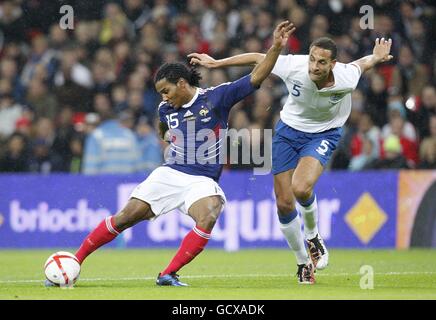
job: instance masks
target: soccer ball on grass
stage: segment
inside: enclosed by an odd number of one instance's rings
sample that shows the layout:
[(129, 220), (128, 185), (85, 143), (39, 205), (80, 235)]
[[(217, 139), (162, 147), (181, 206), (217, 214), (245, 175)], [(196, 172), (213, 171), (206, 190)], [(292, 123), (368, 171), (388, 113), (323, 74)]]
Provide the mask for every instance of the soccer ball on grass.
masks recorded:
[(60, 251), (53, 254), (49, 257), (44, 265), (44, 270), (46, 278), (50, 283), (56, 286), (65, 287), (72, 287), (79, 277), (81, 268), (79, 262), (76, 257), (72, 254), (64, 251)]

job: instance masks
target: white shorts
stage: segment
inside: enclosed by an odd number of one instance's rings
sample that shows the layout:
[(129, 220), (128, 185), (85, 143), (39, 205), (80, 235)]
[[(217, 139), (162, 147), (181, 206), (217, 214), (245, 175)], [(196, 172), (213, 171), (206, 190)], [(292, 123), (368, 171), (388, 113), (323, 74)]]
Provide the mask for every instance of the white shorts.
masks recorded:
[(131, 198), (136, 198), (144, 201), (148, 203), (156, 217), (169, 212), (177, 208), (186, 214), (193, 203), (203, 198), (216, 195), (221, 197), (223, 204), (226, 202), (225, 194), (217, 183), (211, 178), (203, 176), (190, 175), (165, 166), (161, 166), (156, 169), (141, 183), (132, 191)]

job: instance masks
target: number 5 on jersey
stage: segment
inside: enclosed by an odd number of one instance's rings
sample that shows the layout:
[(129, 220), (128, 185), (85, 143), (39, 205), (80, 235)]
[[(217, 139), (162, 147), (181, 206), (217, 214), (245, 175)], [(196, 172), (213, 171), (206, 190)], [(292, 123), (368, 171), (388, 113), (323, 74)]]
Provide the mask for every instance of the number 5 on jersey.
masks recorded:
[(292, 89), (291, 94), (296, 97), (300, 96), (301, 92), (300, 93), (301, 86), (300, 86), (296, 84), (294, 84)]
[(327, 151), (328, 151), (330, 142), (326, 140), (322, 140), (320, 145), (316, 150), (320, 155), (325, 156)]
[(177, 113), (173, 113), (169, 115), (166, 115), (168, 126), (171, 129), (177, 128), (179, 125), (179, 121), (176, 116), (177, 116)]

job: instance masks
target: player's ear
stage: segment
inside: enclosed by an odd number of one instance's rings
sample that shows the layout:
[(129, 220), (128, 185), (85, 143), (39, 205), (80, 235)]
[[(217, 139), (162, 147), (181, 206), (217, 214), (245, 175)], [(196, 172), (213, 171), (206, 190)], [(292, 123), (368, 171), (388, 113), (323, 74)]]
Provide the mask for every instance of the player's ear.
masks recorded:
[(186, 82), (185, 79), (181, 78), (177, 81), (176, 86), (180, 88), (186, 87), (185, 86)]
[(335, 65), (337, 61), (338, 60), (334, 59), (331, 61), (332, 68), (334, 68)]

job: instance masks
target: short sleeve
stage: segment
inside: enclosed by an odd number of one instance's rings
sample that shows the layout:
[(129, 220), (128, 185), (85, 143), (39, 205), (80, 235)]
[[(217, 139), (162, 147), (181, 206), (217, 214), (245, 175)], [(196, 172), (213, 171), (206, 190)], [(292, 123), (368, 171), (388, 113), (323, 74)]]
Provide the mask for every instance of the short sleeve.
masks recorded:
[(357, 64), (353, 63), (348, 63), (350, 64), (343, 64), (344, 68), (342, 74), (343, 77), (345, 81), (346, 86), (351, 88), (354, 90), (357, 86), (361, 76), (361, 70), (359, 66)]
[(292, 60), (294, 59), (294, 55), (290, 54), (288, 55), (280, 55), (277, 60), (272, 71), (272, 73), (278, 76), (282, 79), (284, 80), (288, 78), (292, 70)]

